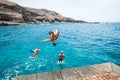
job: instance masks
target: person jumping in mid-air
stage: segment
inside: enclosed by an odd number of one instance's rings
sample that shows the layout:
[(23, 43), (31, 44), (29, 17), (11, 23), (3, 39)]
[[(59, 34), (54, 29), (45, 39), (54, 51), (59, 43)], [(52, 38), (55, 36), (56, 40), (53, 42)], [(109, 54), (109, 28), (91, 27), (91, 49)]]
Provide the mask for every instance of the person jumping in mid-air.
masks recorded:
[(54, 30), (50, 32), (49, 31), (50, 37), (51, 42), (52, 40), (54, 47), (56, 44), (56, 39), (57, 39), (59, 35), (59, 31), (58, 30)]
[(56, 41), (59, 35), (59, 31), (58, 30), (54, 30), (49, 32), (50, 36), (50, 38), (48, 39), (43, 40), (43, 42), (47, 42), (52, 41), (53, 45), (56, 46)]

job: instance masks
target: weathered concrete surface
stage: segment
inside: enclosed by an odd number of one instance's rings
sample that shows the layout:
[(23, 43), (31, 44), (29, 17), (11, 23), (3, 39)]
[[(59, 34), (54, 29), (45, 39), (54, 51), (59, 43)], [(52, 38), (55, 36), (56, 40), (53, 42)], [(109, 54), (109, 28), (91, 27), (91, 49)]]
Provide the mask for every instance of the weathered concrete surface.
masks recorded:
[[(119, 78), (120, 80), (120, 67), (117, 65), (113, 63), (109, 62), (109, 63), (98, 64), (84, 67), (79, 67), (75, 68), (67, 69), (56, 71), (43, 73), (30, 75), (22, 76), (18, 76), (13, 79), (14, 80), (89, 80), (93, 79), (96, 80), (94, 79), (100, 80), (109, 80), (109, 79), (113, 80), (117, 80)], [(100, 79), (99, 78), (100, 76)]]

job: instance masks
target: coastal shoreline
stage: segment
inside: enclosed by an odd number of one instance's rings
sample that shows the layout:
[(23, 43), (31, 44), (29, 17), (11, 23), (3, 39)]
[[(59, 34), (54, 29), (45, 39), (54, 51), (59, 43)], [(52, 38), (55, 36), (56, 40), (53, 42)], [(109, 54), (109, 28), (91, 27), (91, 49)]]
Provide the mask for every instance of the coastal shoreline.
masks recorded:
[(73, 22), (62, 22), (50, 23), (49, 22), (43, 23), (22, 23), (12, 22), (4, 21), (0, 21), (0, 26), (15, 26), (22, 25), (26, 25), (39, 24), (87, 24), (87, 22), (85, 23)]
[(54, 11), (49, 10), (45, 9), (37, 9), (28, 7), (24, 7), (17, 4), (13, 2), (6, 0), (0, 0), (0, 26), (6, 26), (17, 25), (32, 24), (48, 24), (63, 23), (88, 23), (87, 21), (81, 20), (75, 20), (72, 18), (67, 17), (63, 16), (60, 14)]

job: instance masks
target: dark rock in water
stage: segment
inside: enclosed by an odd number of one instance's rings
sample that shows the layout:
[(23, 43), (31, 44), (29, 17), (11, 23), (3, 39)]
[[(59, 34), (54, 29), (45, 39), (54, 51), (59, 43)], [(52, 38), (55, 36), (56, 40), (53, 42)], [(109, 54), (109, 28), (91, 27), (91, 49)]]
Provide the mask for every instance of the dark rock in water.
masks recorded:
[(25, 23), (12, 22), (8, 21), (0, 21), (0, 25), (2, 26), (6, 26), (19, 25), (25, 25)]
[(30, 24), (34, 24), (49, 23), (86, 23), (86, 21), (79, 20), (75, 20), (71, 18), (65, 17), (61, 15), (60, 14), (53, 11), (48, 10), (44, 9), (37, 9), (25, 7), (23, 7), (17, 4), (7, 0), (0, 0), (0, 25), (19, 25), (25, 23)]

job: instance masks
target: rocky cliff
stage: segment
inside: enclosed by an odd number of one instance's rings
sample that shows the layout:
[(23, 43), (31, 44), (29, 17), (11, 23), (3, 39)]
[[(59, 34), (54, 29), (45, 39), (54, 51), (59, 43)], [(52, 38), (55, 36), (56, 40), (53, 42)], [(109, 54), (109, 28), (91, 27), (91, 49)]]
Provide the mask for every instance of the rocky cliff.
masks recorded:
[(0, 25), (12, 25), (27, 24), (25, 23), (29, 24), (33, 24), (48, 23), (61, 23), (66, 22), (64, 23), (68, 22), (72, 23), (76, 22), (74, 23), (78, 22), (77, 23), (81, 22), (82, 23), (86, 23), (85, 21), (75, 20), (71, 18), (65, 17), (56, 12), (44, 9), (37, 9), (25, 7), (23, 7), (13, 2), (6, 0), (0, 0)]

